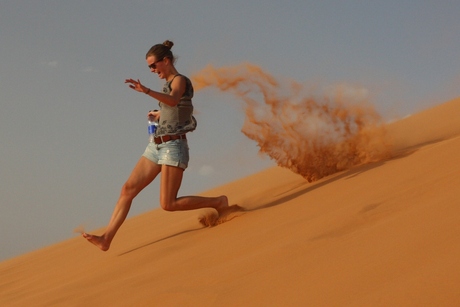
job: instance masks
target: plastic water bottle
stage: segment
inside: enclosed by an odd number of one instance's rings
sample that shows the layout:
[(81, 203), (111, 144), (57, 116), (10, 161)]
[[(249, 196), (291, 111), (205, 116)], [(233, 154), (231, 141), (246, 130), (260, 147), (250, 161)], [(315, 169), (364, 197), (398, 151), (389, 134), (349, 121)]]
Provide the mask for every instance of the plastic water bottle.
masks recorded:
[(149, 138), (149, 142), (154, 142), (155, 133), (158, 126), (158, 123), (154, 120), (153, 116), (150, 116), (148, 120), (148, 128)]

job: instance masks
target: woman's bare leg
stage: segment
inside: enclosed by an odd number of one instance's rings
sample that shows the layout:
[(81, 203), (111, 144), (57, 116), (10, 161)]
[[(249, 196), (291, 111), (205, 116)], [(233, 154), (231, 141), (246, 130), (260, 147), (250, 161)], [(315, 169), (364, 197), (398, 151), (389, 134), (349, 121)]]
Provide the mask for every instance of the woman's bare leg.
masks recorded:
[(143, 157), (141, 157), (125, 184), (123, 186), (120, 195), (113, 212), (112, 216), (104, 234), (97, 236), (85, 233), (83, 235), (86, 239), (104, 251), (108, 250), (113, 239), (116, 233), (126, 218), (130, 209), (133, 200), (138, 194), (141, 191), (154, 180), (161, 170), (161, 166)]
[(181, 185), (184, 170), (178, 167), (163, 165), (161, 171), (160, 203), (163, 209), (169, 211), (178, 211), (191, 210), (205, 208), (213, 208), (217, 210), (219, 214), (225, 211), (229, 207), (227, 196), (211, 197), (189, 196), (177, 198), (178, 192)]

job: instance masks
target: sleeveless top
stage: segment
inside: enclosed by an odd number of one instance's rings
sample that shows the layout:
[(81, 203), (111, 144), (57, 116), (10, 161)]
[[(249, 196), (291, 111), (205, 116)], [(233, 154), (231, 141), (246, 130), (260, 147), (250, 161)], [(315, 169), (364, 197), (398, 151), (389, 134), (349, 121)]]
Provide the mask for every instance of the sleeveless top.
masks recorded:
[(186, 81), (185, 91), (177, 105), (173, 107), (161, 102), (159, 104), (161, 111), (159, 122), (155, 135), (157, 136), (170, 135), (177, 135), (186, 133), (195, 130), (197, 122), (193, 115), (193, 110), (192, 99), (194, 92), (194, 90), (190, 79), (177, 73), (171, 81), (165, 83), (163, 87), (163, 93), (170, 94), (172, 90), (171, 88), (171, 84), (175, 77), (180, 76), (184, 77)]

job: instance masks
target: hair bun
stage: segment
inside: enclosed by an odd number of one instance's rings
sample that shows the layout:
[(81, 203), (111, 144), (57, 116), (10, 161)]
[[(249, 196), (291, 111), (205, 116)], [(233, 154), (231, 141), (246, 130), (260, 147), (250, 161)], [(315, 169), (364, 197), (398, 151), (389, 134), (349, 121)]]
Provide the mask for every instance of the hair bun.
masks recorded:
[(171, 49), (173, 47), (174, 43), (171, 41), (167, 40), (163, 42), (163, 45), (167, 47), (169, 49)]

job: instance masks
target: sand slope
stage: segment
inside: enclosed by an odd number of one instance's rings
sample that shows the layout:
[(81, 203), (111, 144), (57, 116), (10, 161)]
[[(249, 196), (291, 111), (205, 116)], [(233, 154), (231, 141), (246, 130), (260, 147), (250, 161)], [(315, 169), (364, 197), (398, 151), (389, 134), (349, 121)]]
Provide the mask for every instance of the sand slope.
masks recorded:
[(170, 213), (157, 210), (129, 219), (121, 229), (109, 252), (103, 253), (79, 237), (0, 263), (0, 306), (346, 306), (460, 306), (460, 205), (460, 120), (460, 98), (389, 125), (388, 130), (394, 141), (396, 156), (391, 160), (357, 167), (310, 184), (298, 175), (276, 167), (204, 193), (211, 195), (226, 193), (232, 201), (245, 207), (248, 211), (226, 223), (213, 228), (202, 228), (196, 219), (207, 210)]

